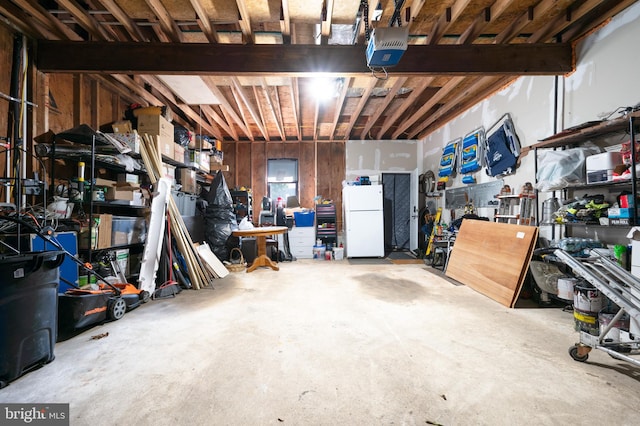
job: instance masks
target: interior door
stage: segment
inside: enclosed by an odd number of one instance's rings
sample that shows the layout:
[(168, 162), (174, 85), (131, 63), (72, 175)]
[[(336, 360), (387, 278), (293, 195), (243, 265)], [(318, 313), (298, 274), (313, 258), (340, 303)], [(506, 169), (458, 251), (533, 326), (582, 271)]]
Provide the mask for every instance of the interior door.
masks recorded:
[[(414, 234), (412, 227), (412, 199), (415, 203), (416, 196), (412, 197), (411, 173), (382, 173), (382, 180), (384, 195), (385, 251), (399, 251), (411, 249), (412, 234)], [(417, 245), (417, 224), (416, 231), (413, 237)], [(416, 178), (416, 192), (417, 190), (417, 176)]]
[(418, 246), (419, 220), (419, 211), (420, 209), (418, 203), (418, 182), (419, 178), (417, 169), (414, 169), (410, 175), (410, 204), (411, 208), (410, 221), (410, 250), (413, 251), (417, 250)]

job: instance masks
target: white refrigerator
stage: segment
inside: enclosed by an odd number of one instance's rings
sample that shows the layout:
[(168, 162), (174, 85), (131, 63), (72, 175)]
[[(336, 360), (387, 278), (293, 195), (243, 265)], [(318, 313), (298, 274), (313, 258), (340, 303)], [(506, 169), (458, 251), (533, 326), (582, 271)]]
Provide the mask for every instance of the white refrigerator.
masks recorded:
[(384, 231), (383, 208), (383, 194), (381, 185), (366, 185), (364, 186), (344, 186), (343, 191), (344, 225), (345, 251), (347, 257), (384, 257)]

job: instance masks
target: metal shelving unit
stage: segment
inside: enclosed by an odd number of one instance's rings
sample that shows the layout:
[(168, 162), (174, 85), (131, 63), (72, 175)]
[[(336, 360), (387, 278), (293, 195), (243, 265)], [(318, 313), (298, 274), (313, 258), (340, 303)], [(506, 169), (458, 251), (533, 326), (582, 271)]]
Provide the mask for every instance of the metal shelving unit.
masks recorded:
[[(640, 117), (640, 111), (632, 111), (621, 117), (607, 121), (589, 122), (567, 129), (540, 141), (528, 148), (534, 150), (535, 160), (535, 169), (538, 170), (538, 149), (563, 149), (579, 146), (588, 141), (601, 140), (617, 134), (628, 134), (630, 141), (637, 143), (636, 136), (638, 124)], [(611, 181), (586, 184), (570, 185), (562, 189), (565, 200), (576, 191), (596, 189), (601, 190), (610, 190), (631, 188), (631, 192), (636, 199), (638, 195), (638, 178), (636, 173), (637, 157), (634, 147), (634, 143), (631, 143), (631, 178), (623, 181)], [(605, 233), (609, 230), (617, 234), (620, 229), (627, 229), (634, 224), (633, 217), (638, 218), (638, 203), (634, 203), (632, 217), (629, 225), (603, 225), (592, 223), (577, 222), (558, 224), (539, 224), (553, 226), (553, 234), (555, 238), (555, 226), (564, 226), (565, 236), (570, 226), (573, 230), (584, 229), (590, 227), (596, 227)]]

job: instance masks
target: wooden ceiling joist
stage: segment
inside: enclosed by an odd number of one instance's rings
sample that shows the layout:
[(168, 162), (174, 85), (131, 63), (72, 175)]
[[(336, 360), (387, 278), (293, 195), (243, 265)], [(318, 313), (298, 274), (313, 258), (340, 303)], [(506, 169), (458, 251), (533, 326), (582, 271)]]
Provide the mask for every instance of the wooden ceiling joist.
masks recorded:
[[(192, 43), (181, 44), (167, 43), (143, 43), (73, 42), (40, 40), (38, 44), (38, 68), (44, 72), (140, 73), (190, 73), (232, 75), (253, 75), (268, 74), (306, 75), (319, 72), (352, 75), (371, 74), (366, 64), (364, 46), (261, 45), (244, 46)], [(572, 71), (572, 45), (559, 43), (553, 44), (409, 46), (400, 63), (389, 71), (393, 76), (464, 75), (554, 75)]]

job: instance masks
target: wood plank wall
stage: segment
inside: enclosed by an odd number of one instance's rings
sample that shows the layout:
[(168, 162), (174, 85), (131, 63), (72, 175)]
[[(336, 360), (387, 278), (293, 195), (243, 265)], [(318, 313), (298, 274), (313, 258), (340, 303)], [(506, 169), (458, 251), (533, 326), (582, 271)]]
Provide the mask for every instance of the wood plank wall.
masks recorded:
[[(9, 31), (2, 25), (0, 25), (0, 65), (1, 72), (0, 73), (0, 92), (10, 95), (10, 82), (12, 63), (13, 41), (13, 33)], [(0, 136), (6, 137), (9, 133), (8, 128), (8, 115), (10, 102), (4, 98), (0, 98)], [(0, 155), (0, 170), (4, 171), (6, 164), (5, 155)], [(1, 193), (2, 199), (4, 202), (4, 193)], [(4, 172), (0, 175), (4, 176)]]
[(224, 164), (230, 167), (229, 172), (224, 172), (225, 179), (230, 189), (243, 187), (252, 189), (254, 204), (254, 214), (256, 222), (262, 198), (267, 192), (267, 159), (298, 159), (300, 200), (301, 206), (314, 209), (314, 198), (319, 195), (336, 203), (338, 230), (342, 230), (342, 205), (341, 198), (342, 182), (345, 177), (345, 141), (330, 142), (292, 141), (285, 142), (223, 142)]
[[(252, 189), (254, 196), (254, 213), (257, 219), (261, 200), (267, 191), (266, 176), (268, 159), (289, 158), (298, 160), (299, 172), (300, 203), (303, 207), (314, 208), (314, 197), (320, 195), (335, 202), (338, 215), (338, 230), (342, 229), (341, 183), (345, 177), (345, 142), (288, 141), (284, 142), (223, 142), (225, 165), (230, 165), (230, 171), (223, 173), (230, 189), (243, 186)], [(92, 128), (110, 132), (110, 123), (122, 119), (127, 103), (123, 98), (107, 89), (89, 75), (69, 74), (43, 74), (34, 70), (33, 84), (34, 90), (33, 98), (39, 106), (32, 113), (33, 122), (27, 142), (31, 144), (31, 138), (50, 130), (57, 133), (82, 124), (89, 124)], [(0, 74), (0, 91), (9, 95), (13, 44), (13, 32), (0, 24), (0, 62), (2, 66)], [(9, 102), (0, 98), (0, 135), (6, 135)], [(0, 165), (5, 160), (0, 157)]]

